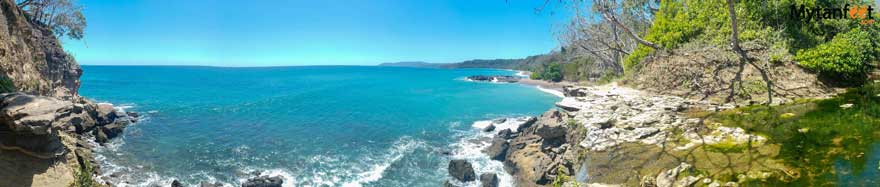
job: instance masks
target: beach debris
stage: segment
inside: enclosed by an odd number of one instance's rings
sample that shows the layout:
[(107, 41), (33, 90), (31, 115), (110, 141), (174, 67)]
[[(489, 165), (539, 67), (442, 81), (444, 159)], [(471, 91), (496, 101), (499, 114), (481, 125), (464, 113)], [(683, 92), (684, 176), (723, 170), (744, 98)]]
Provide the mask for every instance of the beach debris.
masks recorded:
[(840, 108), (847, 109), (853, 107), (853, 104), (852, 103), (848, 103), (846, 104), (840, 105)]
[(781, 114), (780, 117), (780, 118), (785, 119), (786, 119), (796, 116), (796, 114), (792, 113), (783, 113), (785, 114)]
[(810, 128), (805, 128), (807, 127), (798, 129), (798, 132), (802, 133), (806, 133), (809, 132)]

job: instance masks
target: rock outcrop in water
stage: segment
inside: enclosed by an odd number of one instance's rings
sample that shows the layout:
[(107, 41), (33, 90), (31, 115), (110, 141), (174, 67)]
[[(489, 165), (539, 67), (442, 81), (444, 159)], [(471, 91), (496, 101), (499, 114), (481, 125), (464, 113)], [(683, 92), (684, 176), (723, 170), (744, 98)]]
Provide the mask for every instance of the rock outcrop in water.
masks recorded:
[(510, 83), (514, 83), (519, 82), (520, 78), (521, 77), (511, 76), (503, 76), (497, 75), (493, 76), (481, 75), (476, 75), (472, 76), (469, 76), (465, 79), (472, 81), (480, 81), (491, 82)]
[(448, 171), (451, 176), (457, 180), (464, 182), (474, 181), (476, 179), (476, 175), (473, 166), (468, 161), (464, 160), (451, 160), (448, 167)]
[(279, 176), (270, 177), (268, 176), (262, 176), (250, 179), (249, 179), (240, 186), (245, 187), (281, 187), (283, 183), (283, 178)]
[[(0, 146), (2, 150), (0, 160), (6, 161), (13, 160), (22, 161), (9, 165), (0, 162), (0, 180), (0, 186), (13, 186), (24, 183), (33, 178), (31, 182), (53, 186), (59, 185), (63, 186), (73, 181), (73, 174), (88, 163), (96, 163), (91, 154), (91, 145), (89, 141), (105, 143), (110, 139), (119, 136), (125, 126), (130, 123), (135, 122), (136, 118), (132, 118), (108, 104), (98, 104), (84, 99), (70, 100), (64, 100), (52, 97), (30, 95), (21, 93), (0, 94)], [(66, 169), (53, 169), (43, 173), (33, 173), (11, 172), (13, 170), (30, 170), (39, 171), (42, 164), (57, 168), (62, 167)], [(67, 160), (53, 165), (53, 160)]]

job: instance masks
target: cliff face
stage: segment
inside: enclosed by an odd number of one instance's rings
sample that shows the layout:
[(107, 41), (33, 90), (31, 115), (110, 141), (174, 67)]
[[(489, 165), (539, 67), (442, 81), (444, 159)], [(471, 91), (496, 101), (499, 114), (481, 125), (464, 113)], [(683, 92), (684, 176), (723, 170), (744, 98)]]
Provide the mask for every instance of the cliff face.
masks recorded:
[(16, 6), (13, 0), (0, 0), (0, 78), (11, 79), (17, 90), (38, 95), (66, 98), (76, 96), (80, 84), (79, 78), (83, 72), (73, 58), (64, 51), (59, 41), (55, 37), (52, 32), (37, 24), (29, 22), (23, 11)]

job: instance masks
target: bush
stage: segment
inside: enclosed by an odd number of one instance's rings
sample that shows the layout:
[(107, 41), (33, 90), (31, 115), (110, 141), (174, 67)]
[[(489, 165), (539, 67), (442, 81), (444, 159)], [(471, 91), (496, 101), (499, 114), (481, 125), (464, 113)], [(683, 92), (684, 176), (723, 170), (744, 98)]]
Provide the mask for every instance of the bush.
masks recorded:
[(795, 57), (799, 65), (811, 70), (815, 71), (824, 76), (832, 77), (847, 82), (862, 81), (871, 69), (870, 63), (875, 62), (878, 58), (876, 47), (877, 46), (872, 39), (871, 33), (862, 30), (858, 28), (854, 28), (848, 32), (836, 35), (831, 41), (817, 46), (813, 48), (799, 50)]
[(75, 171), (74, 177), (75, 177), (74, 183), (69, 184), (72, 187), (95, 187), (100, 185), (93, 179), (92, 174), (94, 173), (94, 169), (90, 162), (86, 160), (84, 160), (83, 164), (80, 169), (79, 171)]
[(0, 93), (3, 93), (14, 92), (16, 89), (12, 80), (4, 77), (0, 77)]
[(563, 79), (562, 68), (560, 64), (552, 62), (548, 62), (541, 65), (541, 67), (537, 68), (530, 76), (531, 79), (540, 80), (545, 80), (554, 82), (558, 82), (562, 80)]

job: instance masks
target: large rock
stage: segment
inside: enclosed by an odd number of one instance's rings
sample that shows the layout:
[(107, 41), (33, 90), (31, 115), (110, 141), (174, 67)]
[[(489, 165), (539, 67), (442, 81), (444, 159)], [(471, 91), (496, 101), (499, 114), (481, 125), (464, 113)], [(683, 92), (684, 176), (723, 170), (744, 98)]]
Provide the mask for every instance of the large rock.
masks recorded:
[(475, 75), (473, 76), (468, 76), (466, 79), (473, 81), (481, 81), (494, 82), (513, 83), (518, 82), (520, 78), (519, 77), (511, 76), (504, 76), (496, 75), (492, 76), (482, 75)]
[(506, 154), (509, 147), (509, 145), (508, 141), (504, 138), (500, 137), (495, 137), (492, 141), (491, 145), (484, 150), (484, 151), (491, 159), (495, 160), (502, 161), (506, 158)]
[[(679, 174), (682, 172), (687, 170), (691, 168), (691, 165), (690, 165), (686, 163), (681, 163), (680, 165), (672, 169), (665, 171), (664, 171), (657, 175), (656, 180), (655, 178), (655, 183), (657, 187), (671, 187), (675, 184)], [(689, 181), (684, 183), (693, 183), (688, 180)]]
[(504, 139), (510, 139), (516, 137), (516, 134), (514, 133), (509, 129), (505, 129), (500, 131), (499, 131), (496, 136)]
[[(60, 133), (67, 133), (85, 135), (89, 134), (94, 135), (96, 141), (102, 143), (120, 135), (125, 126), (131, 121), (116, 117), (99, 120), (96, 114), (100, 113), (101, 107), (89, 101), (69, 101), (51, 97), (31, 95), (20, 93), (14, 93), (0, 94), (0, 135), (0, 145), (17, 149), (41, 158), (49, 158), (64, 154), (67, 150), (62, 146), (58, 137)], [(104, 111), (105, 117), (117, 113), (111, 106), (108, 111)]]
[(498, 187), (499, 185), (499, 180), (496, 173), (485, 173), (481, 175), (480, 176), (481, 187)]
[(268, 176), (259, 176), (261, 177), (252, 178), (247, 180), (246, 182), (242, 183), (242, 187), (281, 187), (283, 183), (283, 179), (279, 176), (270, 177)]
[(106, 124), (108, 124), (116, 120), (117, 117), (119, 117), (113, 105), (105, 103), (100, 103), (98, 104), (97, 105), (96, 114), (95, 118), (97, 119), (99, 123)]
[(451, 160), (448, 167), (448, 171), (451, 176), (456, 179), (460, 181), (465, 182), (474, 181), (476, 178), (474, 170), (472, 164), (465, 160), (457, 159), (455, 160)]
[(530, 127), (538, 121), (538, 119), (534, 117), (529, 117), (525, 122), (519, 125), (518, 126), (516, 130), (518, 131), (516, 132), (524, 132), (522, 131)]
[(551, 110), (544, 113), (541, 117), (541, 119), (535, 131), (535, 134), (545, 139), (555, 139), (559, 138), (564, 137), (567, 131), (567, 127), (564, 123), (560, 112), (556, 110)]

